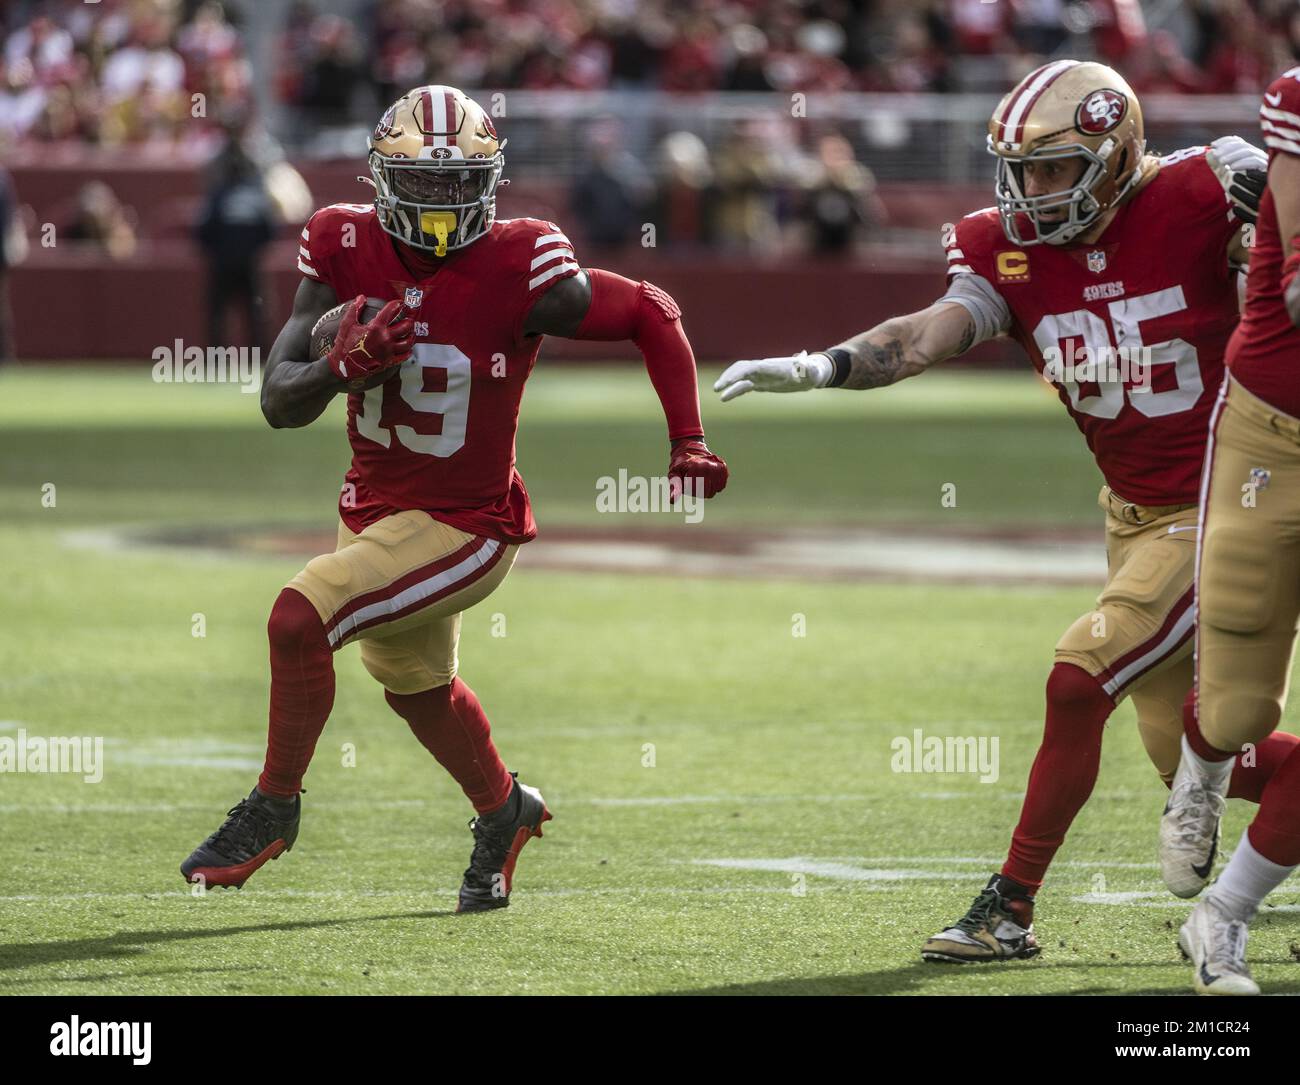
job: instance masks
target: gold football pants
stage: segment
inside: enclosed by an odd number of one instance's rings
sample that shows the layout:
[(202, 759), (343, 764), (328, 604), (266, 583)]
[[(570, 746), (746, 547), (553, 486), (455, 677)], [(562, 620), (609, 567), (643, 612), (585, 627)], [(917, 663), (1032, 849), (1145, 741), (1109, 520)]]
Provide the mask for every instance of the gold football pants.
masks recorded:
[(362, 661), (368, 672), (394, 694), (413, 694), (448, 684), (456, 674), (461, 612), (485, 598), (507, 577), (519, 547), (462, 532), (421, 512), (405, 511), (384, 518), (355, 535), (340, 522), (336, 552), (315, 558), (288, 584), (311, 601), (324, 624), (330, 645), (335, 649), (353, 640), (360, 640)]
[(1207, 742), (1226, 753), (1263, 740), (1277, 727), (1286, 700), (1300, 609), (1300, 420), (1275, 410), (1229, 377), (1215, 407), (1203, 487), (1202, 544), (1197, 577), (1199, 615), (1196, 646), (1199, 728)]
[(1179, 760), (1182, 729), (1182, 707), (1193, 682), (1194, 573), (1197, 535), (1196, 505), (1154, 507), (1134, 505), (1103, 486), (1098, 503), (1106, 511), (1107, 581), (1093, 611), (1083, 615), (1066, 631), (1056, 646), (1055, 661), (1074, 664), (1096, 678), (1116, 703), (1130, 695), (1137, 714), (1140, 736), (1156, 770), (1166, 781), (1171, 780)]

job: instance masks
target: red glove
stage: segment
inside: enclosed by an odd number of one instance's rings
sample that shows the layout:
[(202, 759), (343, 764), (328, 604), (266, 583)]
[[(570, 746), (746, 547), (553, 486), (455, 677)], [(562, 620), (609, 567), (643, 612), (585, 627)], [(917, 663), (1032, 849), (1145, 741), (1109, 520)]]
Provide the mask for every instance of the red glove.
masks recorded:
[(402, 363), (410, 356), (414, 345), (414, 323), (400, 300), (392, 300), (368, 323), (361, 323), (366, 301), (365, 295), (359, 295), (344, 313), (332, 348), (327, 356), (331, 370), (337, 378), (350, 384), (362, 381)]
[(673, 444), (668, 476), (671, 500), (675, 501), (682, 492), (684, 480), (691, 480), (686, 492), (695, 497), (711, 498), (724, 489), (728, 481), (729, 471), (724, 461), (709, 451), (702, 437), (681, 439)]

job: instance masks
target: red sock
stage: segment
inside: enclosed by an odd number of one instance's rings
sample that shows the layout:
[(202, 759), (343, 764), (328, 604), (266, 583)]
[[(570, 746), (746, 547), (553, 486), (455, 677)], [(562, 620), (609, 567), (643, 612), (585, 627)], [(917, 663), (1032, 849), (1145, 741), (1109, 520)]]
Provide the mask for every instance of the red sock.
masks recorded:
[[(1232, 772), (1228, 797), (1245, 799), (1254, 802), (1261, 802), (1268, 784), (1300, 744), (1300, 738), (1287, 732), (1275, 731), (1254, 747), (1253, 755), (1240, 754)], [(1248, 759), (1255, 763), (1249, 766), (1244, 763)]]
[(1236, 752), (1224, 751), (1212, 746), (1205, 738), (1200, 730), (1197, 704), (1195, 698), (1195, 689), (1185, 702), (1183, 715), (1184, 733), (1191, 748), (1198, 756), (1208, 761), (1223, 761), (1236, 756)]
[(289, 798), (301, 791), (302, 780), (333, 705), (335, 686), (332, 653), (323, 625), (313, 605), (298, 591), (285, 587), (274, 604), (268, 624), (270, 646), (271, 678), (268, 747), (263, 771), (257, 785), (264, 794)]
[(1098, 774), (1104, 723), (1115, 707), (1113, 701), (1096, 680), (1074, 664), (1055, 663), (1046, 685), (1047, 703), (1044, 736), (1030, 773), (1027, 792), (1002, 875), (1024, 886), (1031, 893), (1037, 890), (1067, 831), (1093, 789)]
[[(1251, 845), (1265, 858), (1281, 866), (1300, 866), (1300, 742), (1288, 734), (1293, 741), (1291, 752), (1277, 768), (1263, 791), (1258, 812), (1247, 831)], [(1276, 731), (1272, 737), (1278, 737), (1286, 733)]]
[(501, 807), (509, 797), (513, 783), (491, 739), (489, 722), (474, 692), (457, 677), (448, 685), (415, 694), (401, 695), (386, 691), (387, 702), (407, 723), (417, 738), (458, 783), (479, 814), (489, 813)]

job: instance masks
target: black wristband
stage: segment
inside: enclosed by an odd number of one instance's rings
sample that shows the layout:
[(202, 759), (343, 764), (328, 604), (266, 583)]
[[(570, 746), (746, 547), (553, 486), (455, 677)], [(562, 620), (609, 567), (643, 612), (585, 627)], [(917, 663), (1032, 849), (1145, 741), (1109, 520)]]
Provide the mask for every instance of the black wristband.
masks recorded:
[(851, 370), (851, 354), (846, 350), (838, 347), (829, 349), (823, 352), (830, 358), (834, 366), (834, 372), (826, 387), (840, 387), (846, 382)]

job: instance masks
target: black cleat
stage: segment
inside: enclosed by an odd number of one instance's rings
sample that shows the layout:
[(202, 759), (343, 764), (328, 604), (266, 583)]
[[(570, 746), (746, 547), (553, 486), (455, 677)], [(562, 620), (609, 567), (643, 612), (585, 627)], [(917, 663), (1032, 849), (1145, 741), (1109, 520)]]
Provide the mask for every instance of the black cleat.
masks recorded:
[(1000, 875), (995, 875), (964, 916), (953, 925), (927, 940), (920, 952), (924, 960), (934, 963), (967, 963), (1031, 958), (1041, 951), (1033, 932), (1033, 898)]
[(263, 796), (255, 789), (230, 810), (224, 824), (201, 844), (181, 865), (181, 873), (187, 882), (201, 882), (207, 887), (219, 886), (240, 888), (249, 877), (268, 861), (291, 849), (298, 834), (301, 810), (301, 798), (295, 794), (291, 816), (281, 816), (280, 804)]
[(519, 852), (531, 836), (542, 837), (542, 824), (552, 818), (539, 791), (517, 781), (517, 774), (511, 774), (515, 779), (510, 797), (499, 811), (472, 819), (469, 824), (475, 838), (475, 845), (460, 889), (456, 912), (463, 913), (491, 910), (508, 906), (514, 869)]

